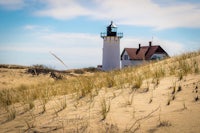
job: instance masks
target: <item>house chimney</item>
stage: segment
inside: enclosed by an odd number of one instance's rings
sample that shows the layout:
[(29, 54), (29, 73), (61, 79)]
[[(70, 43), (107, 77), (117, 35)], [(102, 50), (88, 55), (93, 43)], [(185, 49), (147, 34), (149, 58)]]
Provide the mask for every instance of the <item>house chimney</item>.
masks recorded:
[(141, 44), (139, 44), (139, 48), (137, 49), (136, 54), (138, 54), (139, 50), (140, 52)]
[(153, 46), (152, 45), (152, 42), (150, 40), (149, 42), (149, 47)]

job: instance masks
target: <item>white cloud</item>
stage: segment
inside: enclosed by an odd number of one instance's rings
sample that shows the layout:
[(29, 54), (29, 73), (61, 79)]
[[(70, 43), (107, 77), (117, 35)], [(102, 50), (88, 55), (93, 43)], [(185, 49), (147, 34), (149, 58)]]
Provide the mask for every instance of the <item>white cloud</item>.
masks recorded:
[(84, 33), (51, 33), (44, 35), (40, 37), (40, 38), (46, 42), (48, 42), (52, 44), (61, 45), (59, 46), (64, 45), (70, 47), (94, 47), (99, 46), (99, 43), (100, 45), (102, 41), (101, 38), (97, 35), (90, 34)]
[(81, 7), (83, 6), (79, 5), (79, 3), (74, 1), (75, 0), (46, 0), (41, 3), (47, 4), (46, 5), (46, 9), (38, 10), (40, 11), (35, 12), (36, 15), (43, 16), (47, 16), (52, 17), (58, 19), (70, 19), (74, 18), (78, 16), (84, 16), (89, 15), (89, 10), (84, 7)]
[(24, 0), (0, 0), (0, 6), (1, 6), (7, 9), (12, 10), (20, 9), (25, 5)]
[[(41, 16), (52, 17), (52, 18), (64, 20), (71, 19), (82, 16), (85, 16), (91, 19), (113, 20), (120, 24), (140, 26), (145, 26), (152, 27), (156, 29), (163, 29), (181, 27), (187, 27), (200, 28), (200, 2), (190, 2), (186, 1), (182, 2), (178, 1), (179, 0), (165, 2), (161, 2), (154, 0), (115, 0), (113, 3), (113, 0), (98, 0), (86, 1), (80, 0), (35, 0), (31, 1), (21, 0), (0, 0), (0, 6), (9, 9), (20, 9), (24, 7), (30, 7), (34, 9), (34, 14)], [(37, 5), (39, 7), (31, 7)]]
[(29, 30), (33, 30), (37, 28), (39, 26), (35, 25), (28, 25), (24, 26), (24, 29)]
[[(114, 4), (112, 0), (97, 0), (101, 7), (99, 11), (97, 12), (102, 15), (95, 14), (97, 15), (94, 17), (107, 19), (111, 18), (114, 19), (118, 21), (122, 24), (130, 25), (149, 26), (154, 27), (157, 29), (173, 28), (178, 27), (200, 27), (200, 22), (199, 24), (200, 18), (200, 4), (190, 4), (184, 3), (186, 4), (172, 5), (164, 6), (164, 7), (150, 0), (129, 0), (123, 1), (125, 0), (119, 0), (115, 3)], [(102, 13), (106, 13), (107, 14), (102, 14)]]
[(182, 53), (187, 52), (187, 50), (185, 46), (184, 48), (184, 44), (181, 43), (168, 40), (162, 40), (158, 39), (160, 40), (156, 40), (152, 43), (155, 43), (155, 45), (157, 44), (161, 46), (170, 56), (178, 55)]
[(37, 25), (27, 24), (29, 25), (25, 25), (23, 28), (26, 30), (35, 31), (41, 32), (45, 32), (50, 31), (50, 28), (47, 26), (43, 26)]
[(62, 32), (57, 33), (43, 32), (43, 34), (37, 34), (36, 32), (36, 36), (37, 40), (36, 41), (33, 37), (33, 40), (28, 40), (31, 42), (17, 43), (6, 45), (2, 45), (0, 48), (0, 50), (10, 50), (15, 51), (30, 52), (45, 53), (50, 51), (65, 54), (63, 53), (68, 53), (72, 55), (74, 54), (78, 54), (75, 56), (82, 56), (95, 54), (95, 52), (99, 53), (95, 50), (97, 49), (101, 49), (103, 41), (99, 36), (91, 34), (81, 33), (60, 33)]
[(0, 50), (3, 51), (10, 51), (19, 52), (23, 52), (38, 53), (42, 53), (47, 52), (49, 48), (47, 47), (36, 47), (34, 46), (38, 44), (29, 44), (25, 43), (27, 44), (21, 44), (17, 45), (19, 44), (14, 44), (14, 46), (5, 46), (7, 45), (1, 46)]
[(153, 27), (157, 29), (161, 29), (181, 27), (200, 27), (200, 4), (190, 3), (168, 4), (165, 6), (160, 5), (151, 0), (116, 0), (114, 3), (113, 0), (101, 0), (87, 1), (89, 7), (80, 0), (68, 0), (70, 1), (62, 0), (57, 1), (49, 0), (45, 0), (43, 4), (47, 4), (46, 5), (45, 9), (41, 9), (35, 13), (40, 16), (45, 16), (52, 17), (58, 19), (70, 19), (75, 18), (81, 16), (86, 16), (93, 19), (101, 19), (116, 20), (119, 24), (131, 25), (148, 26)]

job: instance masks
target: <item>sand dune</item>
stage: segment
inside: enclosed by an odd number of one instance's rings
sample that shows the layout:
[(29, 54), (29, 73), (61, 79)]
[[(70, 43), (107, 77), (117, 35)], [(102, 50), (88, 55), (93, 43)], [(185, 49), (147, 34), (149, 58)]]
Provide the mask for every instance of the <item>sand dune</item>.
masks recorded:
[[(137, 89), (134, 88), (133, 84), (123, 84), (120, 86), (104, 87), (97, 89), (92, 89), (92, 91), (83, 97), (77, 98), (77, 92), (72, 92), (65, 95), (56, 95), (49, 97), (49, 99), (45, 101), (39, 98), (33, 101), (33, 106), (31, 109), (29, 104), (21, 102), (16, 102), (13, 104), (6, 107), (1, 107), (0, 116), (0, 132), (70, 132), (91, 132), (89, 133), (98, 132), (100, 133), (105, 132), (127, 132), (168, 133), (196, 133), (200, 132), (200, 102), (198, 99), (200, 95), (200, 73), (191, 73), (186, 75), (181, 79), (175, 75), (166, 76), (159, 78), (159, 83), (155, 84), (154, 79), (150, 78), (143, 80), (142, 85)], [(1, 90), (13, 88), (17, 87), (24, 83), (27, 86), (42, 84), (42, 85), (46, 82), (50, 83), (55, 82), (54, 86), (60, 82), (53, 79), (46, 75), (33, 76), (29, 74), (25, 73), (25, 69), (13, 69), (1, 68)], [(67, 76), (62, 80), (70, 81), (71, 76)], [(200, 59), (198, 55), (197, 57), (198, 61)]]

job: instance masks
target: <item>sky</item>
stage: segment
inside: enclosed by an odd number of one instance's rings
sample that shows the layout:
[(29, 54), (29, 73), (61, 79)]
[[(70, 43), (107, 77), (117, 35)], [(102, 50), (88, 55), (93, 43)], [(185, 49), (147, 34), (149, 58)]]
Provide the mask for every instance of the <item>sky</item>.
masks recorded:
[[(120, 41), (120, 51), (128, 47), (133, 48), (137, 48), (140, 42), (142, 46), (148, 45), (148, 41), (152, 41), (154, 45), (159, 45), (171, 56), (178, 55), (182, 53), (200, 49), (200, 0), (117, 0), (0, 0), (0, 64), (14, 64), (32, 66), (30, 65), (42, 64), (51, 68), (63, 70), (68, 69), (90, 67), (95, 67), (102, 64), (102, 54), (103, 40), (100, 36), (100, 32), (106, 32), (106, 28), (112, 20), (118, 27), (118, 32), (123, 32), (123, 37)], [(68, 66), (66, 67), (50, 53), (54, 54), (58, 57)]]

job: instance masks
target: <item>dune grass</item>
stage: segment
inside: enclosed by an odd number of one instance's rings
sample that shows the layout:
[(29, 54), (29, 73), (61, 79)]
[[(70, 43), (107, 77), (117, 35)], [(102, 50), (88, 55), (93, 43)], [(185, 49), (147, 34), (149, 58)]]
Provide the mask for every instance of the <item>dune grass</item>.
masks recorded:
[[(98, 95), (97, 91), (102, 88), (109, 88), (113, 87), (117, 89), (122, 88), (126, 85), (130, 86), (135, 90), (140, 89), (145, 80), (152, 79), (152, 80), (156, 87), (159, 83), (159, 79), (164, 77), (173, 75), (177, 76), (177, 79), (182, 80), (185, 75), (192, 74), (199, 74), (199, 60), (195, 57), (200, 56), (200, 51), (189, 53), (183, 55), (172, 58), (166, 59), (162, 61), (151, 62), (140, 66), (123, 68), (124, 69), (107, 72), (96, 71), (91, 75), (83, 74), (87, 72), (84, 72), (77, 76), (68, 79), (64, 79), (44, 82), (36, 85), (21, 85), (15, 88), (8, 88), (0, 90), (0, 106), (8, 110), (13, 104), (18, 103), (25, 103), (29, 104), (29, 108), (30, 110), (34, 108), (34, 100), (40, 100), (44, 113), (46, 110), (46, 103), (50, 100), (56, 96), (61, 96), (73, 93), (76, 95), (76, 99), (78, 100), (87, 96), (91, 96), (91, 100), (95, 95)], [(102, 114), (104, 120), (106, 115), (109, 111), (110, 106), (107, 105), (104, 99), (101, 104), (102, 108)], [(60, 101), (61, 103), (61, 111), (66, 107), (66, 99), (64, 99)], [(16, 115), (16, 111), (11, 110), (10, 116), (11, 114), (10, 119), (14, 119)], [(170, 104), (170, 97), (167, 104)], [(177, 91), (181, 91), (180, 86)], [(151, 104), (153, 96), (150, 98)], [(197, 95), (194, 99), (199, 99)]]

